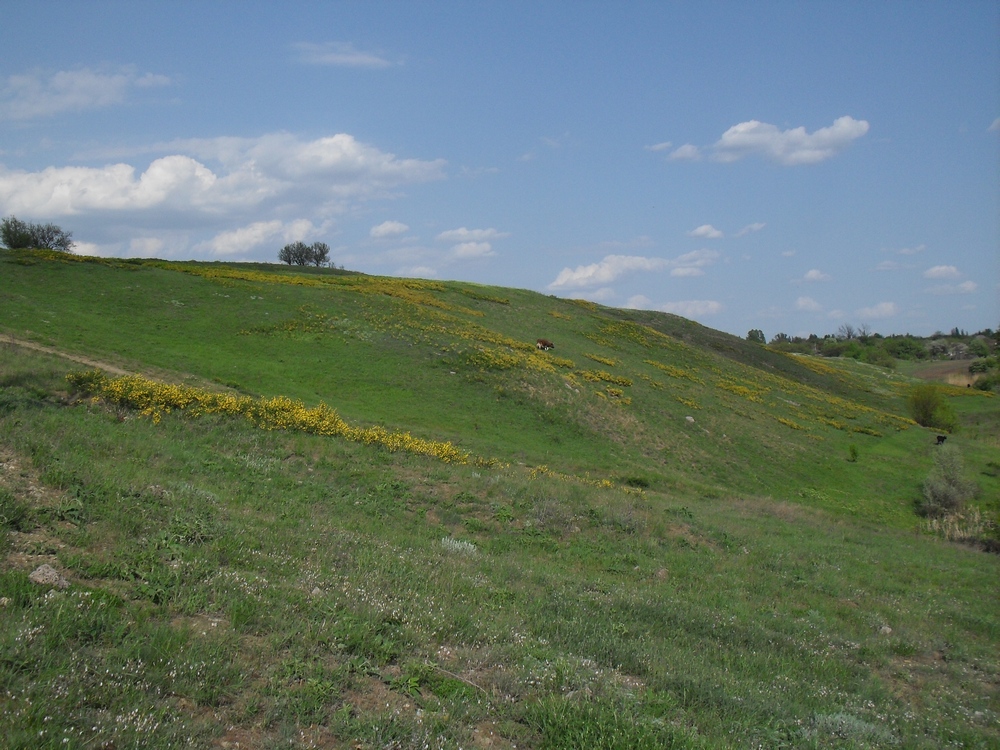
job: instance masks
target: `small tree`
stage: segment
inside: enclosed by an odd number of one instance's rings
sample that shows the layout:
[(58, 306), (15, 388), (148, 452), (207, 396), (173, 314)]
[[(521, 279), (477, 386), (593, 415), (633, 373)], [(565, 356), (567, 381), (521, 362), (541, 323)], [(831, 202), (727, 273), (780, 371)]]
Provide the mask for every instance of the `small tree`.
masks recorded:
[(310, 247), (311, 254), (310, 261), (317, 267), (328, 264), (330, 248), (326, 243), (316, 242)]
[(329, 247), (326, 243), (318, 242), (308, 245), (300, 241), (298, 241), (284, 246), (278, 253), (279, 260), (290, 265), (311, 265), (320, 266), (329, 263)]
[(42, 225), (22, 221), (13, 216), (0, 220), (0, 238), (7, 249), (26, 249), (30, 248), (49, 249), (64, 252), (72, 252), (72, 234), (51, 223)]
[(761, 329), (751, 329), (748, 333), (746, 337), (747, 340), (753, 342), (761, 344), (765, 344), (766, 342), (765, 335)]

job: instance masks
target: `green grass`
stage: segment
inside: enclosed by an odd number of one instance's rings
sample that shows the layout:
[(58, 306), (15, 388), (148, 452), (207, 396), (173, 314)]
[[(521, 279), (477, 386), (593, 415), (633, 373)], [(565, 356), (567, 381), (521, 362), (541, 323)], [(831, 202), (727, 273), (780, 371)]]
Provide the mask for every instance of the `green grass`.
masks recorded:
[[(507, 466), (463, 466), (314, 435), (260, 430), (240, 419), (167, 413), (158, 424), (125, 406), (80, 399), (65, 383), (73, 362), (0, 342), (0, 513), (5, 537), (0, 578), (0, 732), (10, 748), (136, 746), (476, 747), (492, 734), (493, 747), (880, 748), (995, 747), (999, 741), (1000, 609), (996, 605), (997, 556), (924, 533), (913, 507), (933, 460), (933, 432), (903, 425), (905, 380), (850, 361), (820, 369), (672, 317), (579, 305), (526, 292), (449, 284), (417, 290), (446, 305), (482, 311), (479, 316), (355, 289), (213, 279), (140, 264), (52, 263), (39, 256), (0, 256), (4, 331), (177, 383), (330, 404), (354, 425), (380, 424), (434, 440), (449, 439)], [(962, 424), (954, 435), (986, 513), (998, 511), (997, 399), (961, 394), (949, 397)], [(522, 342), (549, 337), (574, 368), (474, 367), (462, 320)], [(26, 577), (45, 561), (71, 580), (69, 589), (47, 591)], [(601, 370), (632, 381), (631, 387), (587, 380), (582, 372)], [(239, 334), (272, 320), (293, 322), (292, 331)], [(620, 387), (628, 405), (595, 395)], [(630, 318), (668, 334), (667, 340), (629, 323)], [(366, 282), (331, 274), (331, 285)]]

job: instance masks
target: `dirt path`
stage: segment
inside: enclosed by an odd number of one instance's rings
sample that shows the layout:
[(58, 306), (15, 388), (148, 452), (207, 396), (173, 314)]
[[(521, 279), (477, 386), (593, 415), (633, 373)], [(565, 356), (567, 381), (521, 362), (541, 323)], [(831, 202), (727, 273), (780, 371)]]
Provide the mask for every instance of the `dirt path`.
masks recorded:
[(4, 335), (0, 340), (0, 342), (41, 352), (66, 359), (116, 375), (129, 375), (133, 373), (110, 364), (80, 355), (67, 353), (54, 348), (33, 342), (17, 338), (11, 335)]

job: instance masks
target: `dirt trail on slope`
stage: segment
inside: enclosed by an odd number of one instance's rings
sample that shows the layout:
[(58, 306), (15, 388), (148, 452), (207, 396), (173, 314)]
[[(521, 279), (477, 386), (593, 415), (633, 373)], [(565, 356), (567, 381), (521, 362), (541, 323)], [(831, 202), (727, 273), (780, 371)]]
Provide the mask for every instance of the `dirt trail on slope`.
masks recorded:
[(66, 352), (34, 342), (17, 338), (11, 335), (4, 335), (0, 340), (0, 342), (37, 351), (70, 360), (93, 368), (100, 369), (115, 375), (129, 375), (136, 374), (113, 365), (81, 355)]

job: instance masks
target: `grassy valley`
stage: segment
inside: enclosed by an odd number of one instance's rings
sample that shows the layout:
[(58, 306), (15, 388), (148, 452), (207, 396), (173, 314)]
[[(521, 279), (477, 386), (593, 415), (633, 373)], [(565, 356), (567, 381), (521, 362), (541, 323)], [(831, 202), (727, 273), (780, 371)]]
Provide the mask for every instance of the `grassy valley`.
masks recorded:
[[(609, 308), (517, 290), (266, 265), (87, 259), (48, 252), (0, 251), (0, 392), (0, 519), (5, 524), (0, 573), (0, 733), (12, 747), (647, 748), (990, 748), (1000, 744), (1000, 557), (948, 539), (914, 511), (937, 451), (936, 432), (913, 423), (906, 403), (915, 379), (872, 364), (778, 351), (666, 314)], [(978, 492), (959, 524), (987, 540), (1000, 508), (1000, 401), (987, 391), (941, 386), (960, 428), (947, 437)], [(63, 578), (38, 586), (28, 575), (44, 562)], [(551, 352), (534, 348), (538, 337), (556, 342)]]

